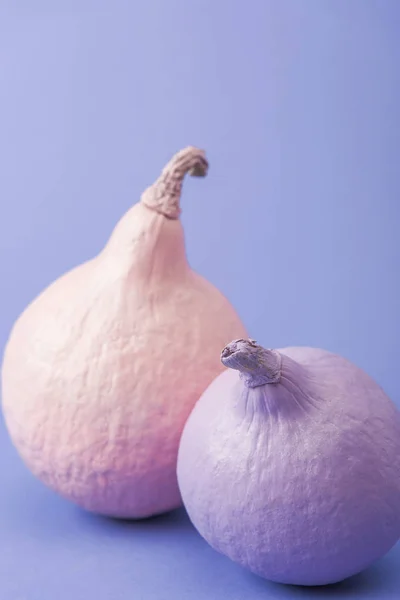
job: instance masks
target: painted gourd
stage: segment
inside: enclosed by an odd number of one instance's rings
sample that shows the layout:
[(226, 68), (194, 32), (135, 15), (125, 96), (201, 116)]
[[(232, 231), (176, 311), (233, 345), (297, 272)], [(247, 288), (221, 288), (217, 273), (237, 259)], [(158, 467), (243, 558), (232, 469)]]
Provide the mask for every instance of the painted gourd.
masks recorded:
[(194, 525), (212, 547), (253, 572), (275, 582), (303, 585), (320, 585), (338, 582), (363, 570), (391, 549), (400, 537), (400, 412), (378, 385), (364, 372), (345, 359), (324, 350), (302, 347), (287, 348), (277, 351), (264, 349), (252, 340), (238, 339), (226, 346), (221, 355), (222, 363), (229, 368), (214, 380), (197, 403), (184, 429), (178, 456), (178, 479), (184, 503)]
[(245, 335), (245, 329), (232, 306), (216, 288), (190, 268), (186, 258), (183, 228), (179, 218), (181, 189), (184, 175), (205, 176), (208, 166), (203, 151), (189, 146), (174, 156), (155, 183), (144, 192), (140, 202), (133, 206), (118, 223), (103, 251), (96, 257), (69, 272), (47, 288), (23, 313), (13, 328), (5, 353), (2, 372), (2, 396), (5, 419), (11, 437), (22, 458), (37, 477), (65, 497), (90, 511), (121, 518), (141, 518), (173, 509), (181, 504), (176, 475), (176, 462), (180, 434), (191, 409), (205, 388), (223, 368), (218, 358), (219, 348), (235, 335)]

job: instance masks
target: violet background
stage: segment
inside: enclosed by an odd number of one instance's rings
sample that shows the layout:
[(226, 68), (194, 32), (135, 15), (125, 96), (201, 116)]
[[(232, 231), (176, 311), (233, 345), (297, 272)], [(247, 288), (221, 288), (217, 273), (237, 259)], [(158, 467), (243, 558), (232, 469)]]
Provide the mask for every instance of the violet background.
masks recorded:
[[(186, 180), (182, 215), (191, 265), (216, 284), (236, 306), (255, 339), (266, 346), (313, 345), (341, 353), (368, 371), (400, 406), (398, 359), (400, 348), (399, 305), (400, 79), (400, 3), (396, 0), (213, 0), (79, 1), (2, 1), (0, 7), (0, 276), (1, 283), (0, 346), (2, 351), (12, 324), (24, 307), (52, 280), (100, 250), (117, 220), (156, 176), (170, 155), (188, 143), (204, 147), (211, 163), (206, 181)], [(109, 521), (85, 514), (56, 496), (31, 477), (13, 450), (2, 422), (0, 426), (0, 600), (124, 600), (336, 598), (398, 598), (400, 586), (400, 546), (364, 574), (334, 588), (306, 590), (276, 586), (253, 576), (212, 551), (193, 529), (182, 511), (145, 523), (131, 524)]]

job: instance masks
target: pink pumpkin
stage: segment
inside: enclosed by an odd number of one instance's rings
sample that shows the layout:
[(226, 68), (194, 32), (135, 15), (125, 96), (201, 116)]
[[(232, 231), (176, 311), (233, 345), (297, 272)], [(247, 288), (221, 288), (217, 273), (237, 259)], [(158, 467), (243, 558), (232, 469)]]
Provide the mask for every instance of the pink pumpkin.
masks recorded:
[(203, 152), (190, 146), (177, 154), (164, 169), (159, 179), (144, 192), (140, 202), (128, 211), (115, 228), (107, 245), (99, 255), (66, 274), (51, 285), (25, 310), (13, 328), (5, 353), (2, 374), (2, 393), (4, 414), (10, 435), (21, 456), (33, 473), (52, 489), (90, 511), (122, 518), (141, 518), (173, 509), (181, 504), (176, 475), (177, 452), (182, 429), (197, 399), (223, 368), (219, 360), (219, 350), (230, 338), (246, 336), (245, 329), (231, 305), (215, 287), (190, 269), (186, 256), (179, 202), (184, 175), (205, 176), (208, 165)]

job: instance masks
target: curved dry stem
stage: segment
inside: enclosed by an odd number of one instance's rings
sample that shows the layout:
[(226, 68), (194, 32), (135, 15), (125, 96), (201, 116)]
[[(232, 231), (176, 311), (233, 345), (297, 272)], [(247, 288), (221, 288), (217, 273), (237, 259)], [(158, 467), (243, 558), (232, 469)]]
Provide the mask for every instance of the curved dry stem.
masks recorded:
[(171, 219), (177, 219), (181, 213), (180, 200), (183, 182), (186, 172), (195, 177), (202, 177), (206, 176), (208, 169), (208, 164), (204, 151), (195, 147), (189, 146), (174, 155), (164, 168), (159, 178), (142, 193), (141, 202), (151, 209)]

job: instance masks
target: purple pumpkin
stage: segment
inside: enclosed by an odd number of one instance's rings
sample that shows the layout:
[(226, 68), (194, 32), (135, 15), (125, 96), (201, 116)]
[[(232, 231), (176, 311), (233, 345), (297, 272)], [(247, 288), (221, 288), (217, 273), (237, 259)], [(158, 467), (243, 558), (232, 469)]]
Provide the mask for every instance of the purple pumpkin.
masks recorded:
[(181, 440), (178, 459), (178, 478), (181, 494), (190, 518), (199, 532), (213, 548), (255, 573), (275, 582), (303, 585), (323, 585), (340, 581), (361, 571), (390, 550), (400, 537), (400, 413), (383, 391), (368, 375), (345, 359), (324, 350), (303, 347), (266, 350), (253, 341), (240, 339), (228, 344), (221, 353), (221, 360), (229, 369), (219, 375), (200, 398), (186, 424)]

